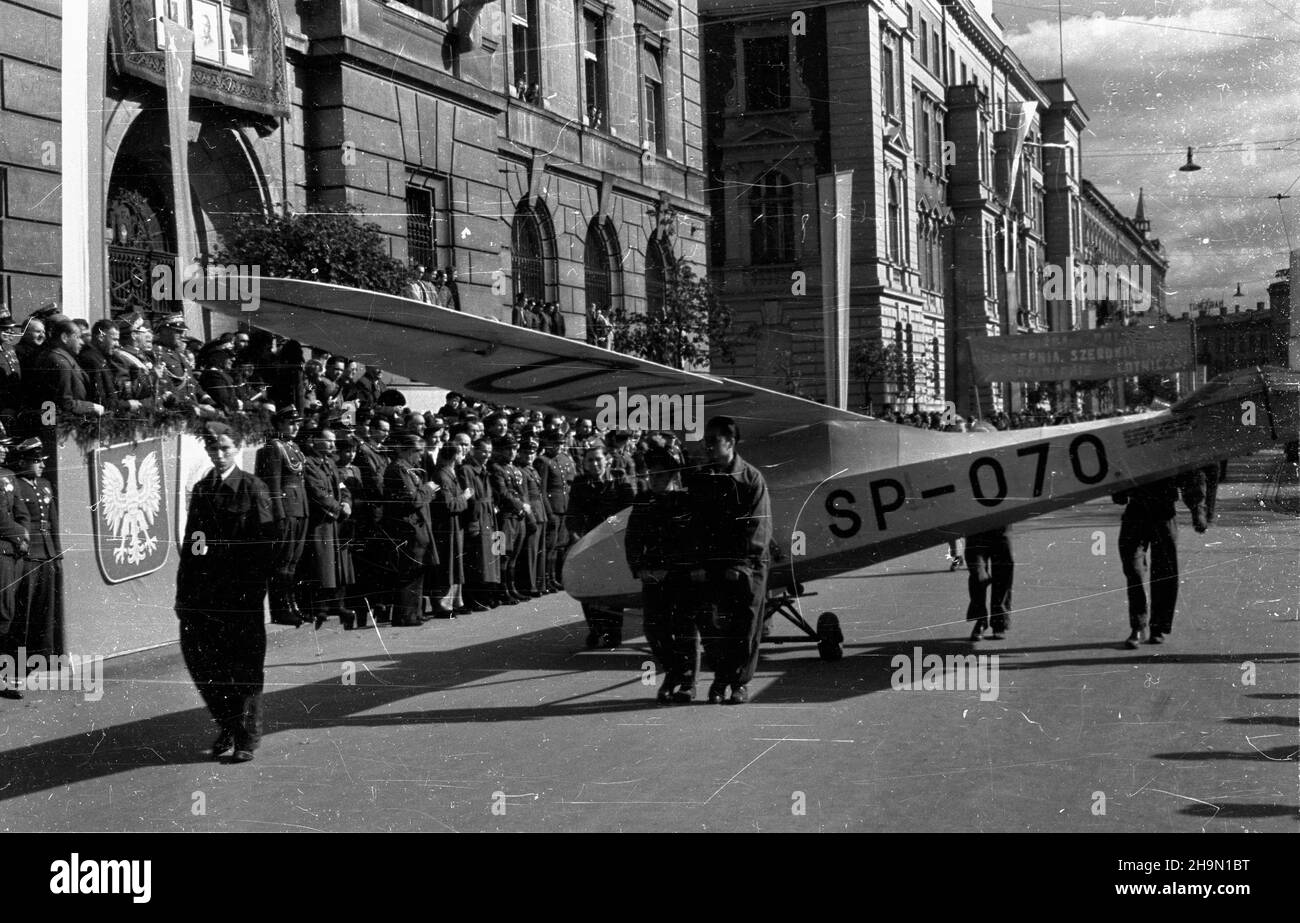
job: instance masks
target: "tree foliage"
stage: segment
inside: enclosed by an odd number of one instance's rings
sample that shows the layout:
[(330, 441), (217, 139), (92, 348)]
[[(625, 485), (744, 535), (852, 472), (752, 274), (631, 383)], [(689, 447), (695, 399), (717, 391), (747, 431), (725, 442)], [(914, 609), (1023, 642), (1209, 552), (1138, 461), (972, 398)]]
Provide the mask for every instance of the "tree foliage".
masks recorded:
[(361, 220), (363, 209), (349, 204), (306, 213), (247, 214), (240, 216), (213, 258), (219, 263), (257, 266), (261, 276), (325, 282), (389, 294), (398, 294), (410, 273), (401, 262), (389, 256), (386, 238), (378, 224)]
[(619, 306), (611, 312), (614, 334), (613, 348), (619, 352), (644, 358), (680, 369), (705, 368), (712, 356), (729, 363), (733, 357), (731, 311), (720, 301), (709, 279), (697, 275), (685, 257), (679, 256), (666, 267), (664, 308), (641, 313)]

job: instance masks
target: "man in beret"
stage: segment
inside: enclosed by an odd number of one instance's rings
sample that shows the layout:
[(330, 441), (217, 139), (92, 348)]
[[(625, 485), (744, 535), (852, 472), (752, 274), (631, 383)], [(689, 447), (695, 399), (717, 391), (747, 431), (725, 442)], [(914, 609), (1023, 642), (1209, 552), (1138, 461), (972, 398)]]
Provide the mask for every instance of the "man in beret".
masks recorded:
[(251, 761), (261, 739), (261, 710), (266, 642), (263, 607), (272, 560), (264, 551), (277, 535), (266, 484), (238, 468), (239, 435), (223, 423), (208, 423), (205, 433), (205, 447), (214, 467), (193, 487), (180, 555), (175, 608), (180, 622), (180, 644), (185, 663), (220, 731), (209, 752), (217, 760), (233, 749), (233, 762)]

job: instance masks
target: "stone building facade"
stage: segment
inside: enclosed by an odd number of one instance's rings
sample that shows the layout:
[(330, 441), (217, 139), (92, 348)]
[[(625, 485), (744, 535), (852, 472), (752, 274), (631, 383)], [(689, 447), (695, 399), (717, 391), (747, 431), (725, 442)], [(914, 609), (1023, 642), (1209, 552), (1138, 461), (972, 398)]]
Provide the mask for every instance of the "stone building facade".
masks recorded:
[[(509, 321), (516, 292), (561, 304), (569, 337), (583, 337), (588, 304), (643, 310), (660, 298), (667, 262), (681, 255), (702, 269), (706, 227), (697, 28), (694, 0), (502, 0), (466, 5), (443, 0), (89, 0), (89, 48), (107, 63), (88, 73), (86, 98), (102, 101), (102, 124), (86, 143), (91, 189), (85, 227), (90, 253), (89, 318), (158, 307), (140, 284), (155, 264), (210, 260), (240, 213), (356, 204), (383, 230), (393, 258), (456, 271), (462, 310)], [(161, 32), (153, 33), (155, 6), (165, 6), (196, 36), (187, 113), (182, 120), (191, 208), (177, 208), (168, 140), (172, 132)], [(221, 318), (195, 317), (209, 335), (220, 330)], [(15, 306), (18, 315), (41, 298), (33, 295)], [(23, 9), (58, 4), (20, 0)]]

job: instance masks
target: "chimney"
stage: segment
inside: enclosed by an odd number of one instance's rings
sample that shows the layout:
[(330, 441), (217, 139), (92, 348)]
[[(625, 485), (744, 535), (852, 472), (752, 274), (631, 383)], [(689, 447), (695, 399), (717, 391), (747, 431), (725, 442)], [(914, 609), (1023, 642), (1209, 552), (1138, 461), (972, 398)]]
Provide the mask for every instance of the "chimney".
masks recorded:
[(1265, 301), (1256, 301), (1256, 311), (1263, 311), (1265, 308)]

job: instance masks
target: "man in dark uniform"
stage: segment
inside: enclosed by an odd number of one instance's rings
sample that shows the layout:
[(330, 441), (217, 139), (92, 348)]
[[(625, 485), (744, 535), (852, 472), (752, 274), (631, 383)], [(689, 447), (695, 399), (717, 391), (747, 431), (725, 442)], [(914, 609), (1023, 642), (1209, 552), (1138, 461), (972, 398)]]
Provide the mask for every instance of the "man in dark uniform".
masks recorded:
[(537, 456), (538, 443), (530, 439), (520, 442), (513, 465), (522, 474), (525, 515), (522, 521), (524, 528), (516, 569), (516, 589), (521, 595), (537, 598), (544, 594), (545, 566), (543, 539), (547, 525), (546, 496), (542, 489), (540, 476), (534, 466)]
[(492, 445), (493, 455), (487, 466), (488, 474), (497, 511), (497, 528), (504, 536), (504, 550), (500, 557), (501, 596), (506, 604), (522, 602), (525, 597), (516, 587), (516, 567), (525, 539), (526, 496), (522, 472), (514, 466), (513, 461), (518, 443), (513, 437), (506, 435), (493, 438)]
[(473, 442), (467, 432), (453, 437), (456, 444), (470, 448), (461, 465), (461, 473), (465, 480), (467, 488), (473, 491), (464, 514), (465, 544), (465, 602), (472, 611), (484, 611), (498, 606), (497, 587), (500, 581), (500, 563), (494, 549), (494, 535), (496, 531), (495, 502), (486, 465), (491, 456), (491, 440), (484, 436)]
[(59, 614), (59, 588), (61, 584), (61, 554), (57, 546), (57, 510), (51, 485), (42, 475), (47, 461), (40, 439), (28, 438), (13, 451), (13, 469), (17, 475), (15, 490), (17, 497), (15, 504), (22, 503), (28, 518), (29, 547), (21, 568), (17, 590), (15, 622), (11, 629), (15, 646), (24, 646), (29, 654), (49, 656), (63, 651), (62, 623)]
[(334, 458), (336, 439), (333, 430), (323, 429), (313, 432), (306, 443), (307, 453), (303, 473), (309, 517), (305, 552), (298, 575), (310, 588), (315, 627), (319, 628), (331, 614), (337, 614), (344, 629), (350, 630), (355, 622), (357, 612), (342, 605), (343, 585), (341, 581), (339, 523), (351, 515), (351, 503), (343, 498), (344, 486)]
[(565, 522), (567, 515), (569, 495), (576, 472), (571, 456), (561, 450), (562, 437), (557, 430), (547, 430), (541, 435), (542, 454), (536, 459), (534, 466), (538, 473), (549, 512), (543, 542), (544, 568), (544, 592), (555, 592), (560, 589), (559, 580), (563, 549), (567, 546), (568, 538)]
[[(966, 618), (974, 623), (970, 637), (970, 641), (980, 641), (991, 626), (991, 640), (1002, 640), (1009, 629), (1014, 571), (1014, 560), (1009, 534), (1010, 526), (1003, 526), (966, 537), (964, 556), (968, 571), (968, 587), (969, 601)], [(990, 590), (992, 599), (988, 601)]]
[(140, 314), (131, 314), (118, 319), (119, 345), (110, 358), (121, 386), (123, 396), (140, 402), (144, 410), (151, 411), (156, 408), (158, 391), (158, 374), (153, 353), (153, 333)]
[[(1177, 529), (1175, 505), (1181, 492), (1183, 501), (1192, 513), (1192, 522), (1197, 533), (1205, 533), (1211, 518), (1214, 490), (1217, 485), (1217, 464), (1177, 477), (1166, 478), (1112, 495), (1114, 502), (1124, 504), (1118, 546), (1126, 581), (1131, 633), (1124, 643), (1127, 648), (1136, 649), (1149, 628), (1148, 644), (1161, 644), (1171, 631), (1179, 586), (1179, 576), (1176, 545)], [(1150, 579), (1150, 606), (1145, 586), (1148, 575)]]
[(187, 667), (220, 731), (209, 752), (215, 760), (234, 748), (233, 762), (251, 761), (261, 739), (261, 710), (266, 642), (263, 606), (272, 561), (264, 550), (276, 534), (265, 484), (239, 469), (237, 433), (224, 423), (209, 423), (205, 433), (206, 450), (214, 466), (194, 487), (181, 543), (175, 608), (180, 622), (180, 647)]
[(424, 450), (423, 440), (413, 433), (405, 432), (392, 436), (393, 458), (384, 473), (384, 514), (381, 525), (388, 542), (387, 564), (389, 573), (388, 579), (393, 588), (392, 625), (410, 627), (421, 626), (425, 576), (429, 567), (437, 563), (436, 550), (433, 543), (429, 505), (435, 494), (434, 486), (423, 480), (419, 462)]
[(295, 441), (302, 417), (293, 406), (277, 412), (274, 418), (275, 434), (255, 455), (255, 474), (267, 489), (276, 535), (272, 550), (273, 568), (269, 583), (269, 597), (272, 622), (297, 627), (303, 623), (303, 614), (295, 597), (296, 574), (304, 552), (308, 528), (308, 504), (303, 477), (305, 457)]
[[(626, 481), (613, 479), (609, 471), (609, 464), (604, 447), (596, 444), (587, 450), (583, 457), (584, 473), (576, 479), (569, 497), (567, 524), (571, 544), (576, 542), (589, 531), (631, 505), (634, 499), (632, 488)], [(590, 649), (602, 646), (617, 647), (622, 643), (623, 616), (621, 611), (615, 612), (584, 602), (582, 608), (589, 630), (585, 645)]]
[(634, 577), (641, 580), (645, 635), (666, 678), (657, 696), (660, 703), (687, 703), (693, 700), (700, 655), (699, 634), (690, 600), (694, 593), (688, 576), (692, 561), (692, 531), (689, 499), (681, 487), (677, 461), (665, 447), (654, 447), (645, 454), (649, 477), (649, 490), (637, 496), (625, 533), (626, 558)]
[(715, 675), (709, 691), (710, 703), (723, 703), (728, 685), (732, 689), (727, 704), (742, 704), (748, 701), (747, 685), (756, 669), (765, 606), (766, 582), (770, 563), (771, 511), (767, 487), (761, 472), (741, 458), (736, 450), (740, 437), (739, 426), (730, 417), (715, 417), (706, 424), (704, 441), (709, 462), (686, 478), (697, 542), (696, 563), (690, 578), (717, 614), (704, 616), (701, 626), (702, 643)]
[(448, 618), (471, 611), (463, 607), (462, 588), (464, 581), (464, 514), (473, 495), (473, 490), (462, 483), (457, 464), (463, 459), (462, 446), (455, 444), (447, 444), (439, 447), (430, 478), (439, 488), (431, 504), (432, 527), (439, 563), (429, 576), (428, 589), (433, 605), (433, 614), (437, 617)]
[[(0, 654), (17, 658), (16, 635), (9, 632), (17, 616), (18, 586), (29, 544), (29, 521), (26, 504), (19, 500), (17, 489), (17, 476), (7, 467), (0, 467)], [(12, 443), (0, 425), (0, 460), (6, 466), (10, 463), (5, 456)], [(22, 690), (16, 687), (2, 686), (0, 690), (0, 698), (22, 699)]]
[(24, 404), (22, 388), (22, 367), (14, 347), (22, 335), (22, 326), (14, 321), (12, 315), (7, 308), (0, 307), (0, 419), (4, 420), (6, 426), (11, 427), (20, 409)]
[(176, 313), (161, 319), (155, 326), (155, 339), (154, 354), (158, 362), (160, 395), (163, 406), (170, 410), (191, 413), (198, 412), (201, 417), (216, 417), (216, 408), (210, 404), (210, 399), (199, 388), (193, 362), (185, 350), (185, 333), (187, 329), (183, 314)]

